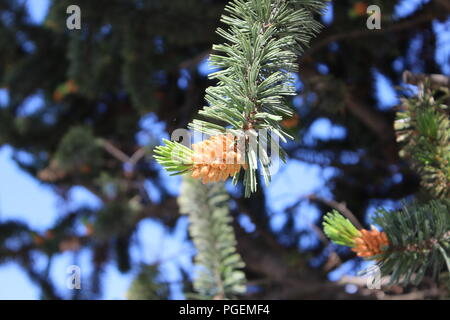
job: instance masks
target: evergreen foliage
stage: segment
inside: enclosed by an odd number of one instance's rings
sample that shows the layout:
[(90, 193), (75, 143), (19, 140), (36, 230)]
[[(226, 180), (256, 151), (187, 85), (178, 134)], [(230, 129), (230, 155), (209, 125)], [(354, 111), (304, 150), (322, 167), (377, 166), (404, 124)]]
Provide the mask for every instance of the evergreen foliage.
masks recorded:
[[(216, 86), (206, 89), (206, 100), (209, 104), (198, 113), (206, 120), (195, 120), (189, 124), (189, 128), (211, 136), (223, 134), (227, 128), (236, 135), (245, 137), (245, 156), (248, 166), (244, 174), (245, 196), (256, 191), (257, 186), (256, 171), (258, 167), (257, 146), (248, 146), (252, 135), (258, 142), (264, 138), (257, 135), (260, 128), (278, 136), (284, 142), (288, 139), (294, 139), (279, 125), (282, 119), (293, 115), (292, 111), (287, 105), (285, 97), (296, 94), (292, 73), (298, 72), (297, 57), (308, 44), (312, 36), (316, 35), (320, 29), (320, 24), (313, 19), (312, 10), (319, 12), (324, 8), (326, 1), (280, 0), (256, 0), (244, 1), (232, 1), (225, 8), (226, 14), (222, 16), (221, 21), (228, 26), (227, 30), (220, 28), (216, 31), (227, 43), (213, 46), (215, 53), (210, 56), (211, 66), (220, 69), (209, 77), (218, 81)], [(175, 170), (179, 173), (185, 173), (190, 161), (180, 164), (179, 157), (172, 159), (174, 148), (182, 149), (176, 142), (156, 149), (156, 153), (161, 156), (156, 158), (167, 170)], [(263, 150), (265, 156), (259, 160), (266, 183), (270, 182), (270, 175), (268, 169), (267, 156)], [(234, 178), (235, 183), (239, 175), (237, 173)], [(184, 155), (188, 158), (188, 151)]]
[[(33, 202), (29, 213), (13, 208), (17, 197), (4, 197), (18, 185), (2, 180), (0, 199), (0, 263), (16, 263), (47, 299), (102, 299), (107, 266), (116, 265), (123, 273), (139, 271), (144, 255), (129, 254), (137, 248), (158, 252), (166, 247), (143, 240), (142, 247), (136, 245), (142, 226), (151, 221), (169, 233), (183, 225), (172, 183), (146, 153), (176, 128), (185, 128), (198, 114), (199, 107), (205, 105), (205, 89), (222, 81), (206, 77), (204, 59), (210, 54), (212, 43), (221, 43), (229, 52), (237, 52), (248, 61), (233, 43), (214, 33), (227, 0), (48, 0), (50, 7), (43, 23), (31, 19), (26, 6), (35, 1), (2, 0), (0, 4), (0, 134), (1, 162), (10, 154), (7, 166), (12, 162), (30, 178), (65, 201), (80, 192), (95, 194), (93, 207), (58, 206), (58, 220), (43, 224), (49, 216), (25, 189), (17, 195), (22, 204)], [(234, 189), (230, 208), (232, 216), (238, 217), (235, 236), (244, 262), (246, 277), (253, 287), (242, 298), (275, 299), (410, 298), (419, 293), (426, 297), (439, 298), (448, 296), (450, 285), (442, 276), (438, 287), (428, 280), (432, 267), (418, 287), (407, 286), (397, 298), (398, 291), (368, 291), (361, 287), (352, 295), (345, 295), (344, 286), (326, 281), (328, 272), (354, 261), (355, 255), (345, 250), (332, 251), (317, 229), (329, 207), (345, 207), (363, 224), (373, 206), (415, 196), (421, 208), (433, 198), (446, 198), (443, 162), (427, 153), (423, 155), (427, 162), (414, 157), (429, 149), (405, 151), (400, 158), (393, 124), (397, 107), (377, 89), (380, 79), (395, 86), (402, 85), (404, 69), (424, 75), (439, 73), (448, 82), (448, 57), (445, 53), (444, 27), (450, 13), (446, 0), (426, 1), (406, 13), (403, 0), (342, 0), (327, 2), (332, 9), (322, 20), (325, 26), (297, 61), (301, 67), (296, 80), (297, 96), (280, 95), (281, 104), (291, 107), (296, 114), (291, 118), (276, 111), (272, 127), (281, 124), (287, 142), (283, 146), (288, 158), (287, 171), (280, 171), (276, 187), (260, 188), (249, 198), (244, 199), (240, 188)], [(92, 255), (91, 266), (83, 270), (83, 291), (59, 290), (54, 275), (62, 252), (76, 258), (80, 249)], [(408, 113), (409, 98), (400, 109), (410, 129), (398, 131), (399, 142), (403, 147), (402, 137), (414, 144), (419, 141), (414, 122), (417, 113)], [(438, 106), (450, 104), (441, 99), (446, 90), (439, 89), (430, 100), (417, 103), (432, 106), (434, 123), (441, 127), (447, 110)], [(66, 27), (66, 8), (72, 4), (80, 5), (82, 12), (82, 29), (69, 31)], [(199, 117), (218, 133), (233, 126), (235, 109), (230, 108), (222, 119)], [(382, 10), (382, 30), (366, 30), (368, 4), (378, 4)], [(323, 1), (280, 1), (282, 5), (313, 12)], [(174, 261), (175, 268), (190, 285), (191, 277), (184, 268), (184, 251)], [(191, 165), (181, 158), (170, 173), (187, 172)], [(310, 210), (317, 211), (318, 218), (310, 228), (303, 223)], [(247, 43), (263, 38), (262, 34), (253, 39), (250, 29), (242, 34)], [(236, 62), (226, 52), (216, 51), (219, 60)], [(303, 172), (318, 174), (318, 184), (310, 182)], [(235, 29), (221, 22), (222, 31), (233, 35)], [(163, 269), (157, 269), (156, 283), (167, 276)], [(261, 70), (261, 75), (277, 71), (286, 76), (285, 70)], [(263, 126), (271, 119), (265, 115), (257, 123)], [(227, 12), (228, 19), (238, 22), (241, 18)], [(439, 139), (438, 149), (445, 151), (445, 140)], [(270, 44), (292, 33), (288, 29)], [(303, 197), (305, 193), (317, 192), (317, 198)], [(442, 186), (439, 193), (425, 183)], [(10, 179), (10, 172), (0, 172), (2, 178)], [(286, 190), (281, 197), (278, 187), (281, 183)], [(330, 197), (334, 202), (316, 200)], [(238, 96), (247, 100), (246, 91)], [(418, 193), (420, 179), (424, 188)]]
[[(102, 151), (93, 134), (91, 128), (81, 127), (72, 127), (61, 140), (54, 158), (59, 168), (66, 170), (73, 170), (80, 169), (86, 165), (98, 167), (101, 163)], [(75, 153), (77, 157), (73, 157)]]
[(450, 270), (450, 199), (438, 201), (431, 201), (425, 205), (416, 204), (406, 205), (400, 210), (391, 210), (379, 209), (375, 217), (374, 222), (382, 227), (387, 234), (390, 242), (389, 248), (384, 251), (381, 256), (377, 257), (383, 275), (389, 275), (391, 284), (402, 282), (405, 286), (410, 283), (417, 285), (421, 282), (425, 274), (431, 273), (433, 278), (440, 276), (443, 281), (442, 271), (444, 267), (448, 274)]
[(140, 268), (139, 272), (133, 280), (128, 290), (126, 295), (128, 300), (167, 300), (169, 296), (170, 291), (168, 286), (166, 283), (162, 283), (157, 279), (159, 274), (157, 266), (142, 264)]
[(325, 234), (337, 244), (345, 246), (352, 247), (355, 245), (355, 238), (361, 234), (358, 230), (349, 220), (344, 218), (338, 211), (334, 210), (324, 217), (324, 230)]
[(437, 96), (436, 90), (432, 90), (429, 84), (425, 83), (422, 87), (419, 95), (408, 99), (404, 99), (403, 111), (398, 113), (395, 127), (397, 134), (397, 141), (399, 142), (401, 149), (400, 155), (407, 161), (411, 163), (412, 168), (421, 176), (421, 184), (432, 197), (444, 199), (450, 198), (450, 108), (445, 103), (449, 96), (448, 88), (441, 88)]
[[(377, 261), (382, 274), (390, 277), (390, 284), (400, 283), (406, 286), (411, 283), (418, 286), (427, 274), (435, 278), (448, 283), (450, 271), (450, 203), (449, 197), (450, 179), (450, 124), (448, 107), (445, 103), (448, 98), (448, 89), (444, 87), (435, 90), (431, 89), (429, 79), (425, 79), (418, 86), (418, 95), (403, 99), (403, 110), (397, 113), (397, 118), (394, 125), (397, 133), (397, 140), (400, 146), (400, 155), (411, 164), (412, 168), (420, 175), (423, 188), (422, 195), (414, 202), (410, 204), (404, 204), (400, 210), (386, 210), (382, 208), (378, 209), (374, 222), (381, 227), (388, 237), (389, 245), (380, 249), (382, 253), (368, 257)], [(359, 232), (351, 223), (337, 212), (333, 211), (324, 218), (324, 232), (336, 244), (353, 247)]]
[(245, 292), (245, 274), (240, 270), (245, 266), (236, 250), (236, 244), (229, 207), (229, 197), (222, 183), (204, 185), (200, 182), (189, 177), (184, 177), (179, 200), (180, 212), (188, 215), (190, 224), (189, 231), (197, 250), (197, 254), (195, 260), (199, 270), (194, 282), (194, 287), (200, 298), (208, 298), (221, 299), (232, 298)]
[[(378, 209), (373, 222), (380, 226), (388, 237), (389, 244), (381, 249), (382, 253), (368, 258), (376, 261), (383, 275), (388, 276), (390, 285), (400, 283), (406, 286), (410, 284), (419, 285), (425, 276), (430, 274), (432, 278), (447, 281), (450, 270), (450, 200), (433, 200), (423, 205), (416, 203), (405, 205), (399, 210), (392, 210)], [(355, 239), (359, 237), (360, 232), (355, 228), (351, 222), (335, 211), (324, 217), (324, 231), (331, 240), (337, 244), (351, 247), (355, 247)]]

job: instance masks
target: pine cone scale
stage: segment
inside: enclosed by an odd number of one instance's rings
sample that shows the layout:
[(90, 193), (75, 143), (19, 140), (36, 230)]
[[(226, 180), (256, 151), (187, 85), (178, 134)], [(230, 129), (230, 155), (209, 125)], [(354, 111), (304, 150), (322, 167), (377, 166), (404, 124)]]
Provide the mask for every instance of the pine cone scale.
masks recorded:
[(241, 163), (242, 155), (238, 152), (236, 138), (231, 134), (226, 134), (222, 135), (216, 135), (207, 140), (202, 141), (193, 145), (192, 148), (194, 152), (194, 155), (192, 159), (193, 165), (191, 170), (192, 172), (191, 176), (196, 179), (201, 179), (204, 184), (212, 182), (217, 182), (226, 180), (228, 177), (233, 176), (240, 171), (242, 167), (246, 168), (245, 163)]
[(381, 232), (372, 226), (372, 230), (360, 230), (361, 236), (355, 239), (355, 246), (351, 250), (361, 257), (372, 257), (381, 254), (384, 248), (389, 245), (389, 241), (385, 232)]

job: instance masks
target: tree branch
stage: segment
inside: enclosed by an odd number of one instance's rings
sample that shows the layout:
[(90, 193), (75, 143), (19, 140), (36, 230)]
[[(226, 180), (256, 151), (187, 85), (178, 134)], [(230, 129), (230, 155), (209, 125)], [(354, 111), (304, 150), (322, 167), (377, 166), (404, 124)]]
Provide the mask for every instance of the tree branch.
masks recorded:
[(341, 203), (334, 200), (330, 200), (322, 198), (316, 195), (312, 194), (312, 195), (307, 196), (308, 199), (314, 201), (320, 202), (340, 212), (346, 217), (359, 229), (363, 229), (362, 225), (356, 217), (347, 207), (345, 203)]
[(425, 11), (419, 15), (412, 18), (408, 18), (403, 21), (395, 23), (381, 29), (368, 30), (368, 29), (351, 31), (339, 33), (329, 36), (315, 43), (307, 50), (303, 56), (304, 59), (315, 54), (315, 53), (333, 42), (344, 40), (352, 40), (364, 37), (374, 36), (378, 36), (390, 33), (400, 32), (421, 24), (430, 22), (435, 19), (444, 19), (448, 16), (450, 9), (450, 5), (444, 0), (438, 2), (447, 9), (442, 11), (440, 14), (435, 14), (429, 10)]

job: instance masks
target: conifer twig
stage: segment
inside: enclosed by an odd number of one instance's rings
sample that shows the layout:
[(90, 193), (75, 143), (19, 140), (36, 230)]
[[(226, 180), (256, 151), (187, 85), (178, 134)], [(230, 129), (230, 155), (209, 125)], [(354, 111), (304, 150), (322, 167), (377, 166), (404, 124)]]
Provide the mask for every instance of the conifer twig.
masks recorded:
[[(198, 112), (204, 120), (195, 119), (187, 126), (193, 130), (213, 137), (203, 142), (209, 147), (208, 153), (193, 152), (179, 143), (166, 141), (166, 145), (155, 148), (155, 159), (173, 174), (186, 174), (191, 173), (194, 178), (201, 179), (205, 182), (226, 179), (228, 175), (233, 175), (233, 180), (236, 184), (243, 168), (243, 181), (246, 197), (256, 191), (257, 185), (256, 173), (259, 168), (267, 185), (270, 181), (271, 175), (269, 168), (270, 164), (267, 147), (270, 142), (276, 153), (284, 160), (284, 152), (279, 146), (278, 139), (284, 142), (293, 138), (280, 124), (284, 117), (292, 117), (292, 112), (286, 102), (287, 97), (295, 94), (294, 80), (291, 74), (298, 71), (297, 56), (302, 53), (311, 38), (318, 33), (321, 27), (313, 18), (313, 12), (320, 12), (324, 9), (326, 0), (232, 0), (226, 7), (221, 20), (228, 28), (218, 28), (217, 32), (224, 40), (223, 44), (213, 46), (214, 53), (210, 57), (210, 64), (218, 70), (208, 77), (217, 80), (217, 85), (207, 89), (205, 98), (208, 104)], [(200, 166), (199, 159), (210, 158), (218, 152), (211, 152), (211, 144), (224, 139), (229, 132), (237, 138), (238, 158), (242, 158), (241, 167), (235, 167), (222, 177), (213, 166), (207, 163)], [(260, 135), (260, 129), (269, 134), (267, 138)], [(227, 144), (225, 148), (229, 149), (233, 145)]]

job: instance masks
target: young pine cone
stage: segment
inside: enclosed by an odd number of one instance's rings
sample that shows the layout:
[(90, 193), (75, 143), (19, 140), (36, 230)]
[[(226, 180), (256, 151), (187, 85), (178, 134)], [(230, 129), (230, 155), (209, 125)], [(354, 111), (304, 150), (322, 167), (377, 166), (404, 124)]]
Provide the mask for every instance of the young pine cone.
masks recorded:
[(216, 135), (207, 140), (192, 145), (193, 151), (194, 151), (192, 173), (192, 177), (196, 179), (201, 179), (204, 184), (211, 182), (216, 182), (226, 180), (229, 176), (233, 176), (240, 170), (242, 165), (244, 169), (247, 167), (244, 162), (242, 156), (237, 149), (237, 143), (235, 137), (231, 134), (224, 135)]
[(382, 253), (383, 248), (389, 245), (389, 241), (385, 232), (381, 232), (372, 226), (372, 230), (360, 230), (361, 236), (355, 239), (355, 246), (352, 251), (356, 252), (358, 256), (363, 257), (371, 257)]

